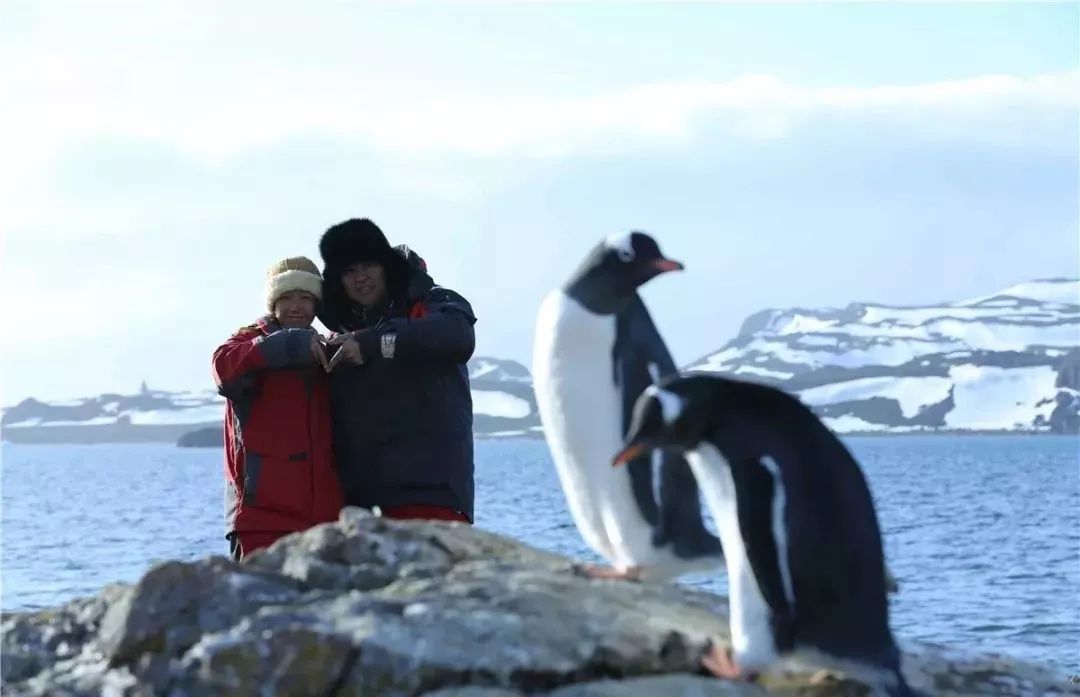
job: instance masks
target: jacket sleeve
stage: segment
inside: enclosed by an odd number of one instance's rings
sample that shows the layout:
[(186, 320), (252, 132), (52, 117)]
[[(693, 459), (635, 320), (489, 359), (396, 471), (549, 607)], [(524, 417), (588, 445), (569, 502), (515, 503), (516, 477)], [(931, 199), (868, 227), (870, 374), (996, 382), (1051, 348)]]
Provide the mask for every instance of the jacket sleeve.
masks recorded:
[(225, 396), (248, 383), (257, 371), (268, 368), (277, 368), (307, 363), (313, 360), (308, 348), (313, 329), (281, 329), (265, 336), (255, 327), (243, 328), (213, 352), (212, 371), (219, 392)]
[(396, 318), (377, 330), (360, 333), (357, 338), (365, 362), (383, 360), (381, 341), (384, 334), (391, 332), (396, 334), (393, 360), (427, 362), (465, 363), (471, 358), (475, 347), (474, 324), (476, 320), (471, 307), (466, 299), (453, 291), (437, 287), (432, 290), (424, 300), (426, 315), (417, 319)]

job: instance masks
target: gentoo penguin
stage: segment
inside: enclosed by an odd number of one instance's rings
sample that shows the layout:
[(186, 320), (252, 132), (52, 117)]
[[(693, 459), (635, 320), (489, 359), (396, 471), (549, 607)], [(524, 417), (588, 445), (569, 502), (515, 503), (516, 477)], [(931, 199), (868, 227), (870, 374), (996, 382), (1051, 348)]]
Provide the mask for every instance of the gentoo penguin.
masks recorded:
[(900, 671), (900, 654), (889, 626), (884, 559), (878, 521), (869, 489), (859, 466), (840, 440), (798, 399), (773, 387), (708, 375), (689, 375), (666, 379), (646, 389), (637, 402), (625, 444), (614, 454), (613, 465), (631, 462), (656, 449), (685, 454), (715, 520), (724, 549), (728, 577), (732, 649), (713, 648), (703, 661), (704, 667), (721, 677), (751, 676), (783, 663), (839, 670), (894, 695), (913, 695)]
[[(583, 538), (611, 567), (584, 565), (587, 576), (665, 581), (691, 571), (716, 568), (724, 561), (719, 540), (705, 529), (696, 480), (682, 456), (659, 454), (634, 459), (624, 471), (610, 468), (610, 456), (622, 443), (636, 399), (645, 388), (664, 375), (676, 374), (674, 362), (636, 289), (662, 273), (683, 269), (682, 264), (664, 257), (653, 237), (639, 231), (608, 238), (596, 245), (564, 286), (551, 292), (542, 303), (537, 317), (533, 361), (534, 387), (542, 425), (570, 511)], [(654, 494), (654, 469), (658, 475), (660, 492)]]

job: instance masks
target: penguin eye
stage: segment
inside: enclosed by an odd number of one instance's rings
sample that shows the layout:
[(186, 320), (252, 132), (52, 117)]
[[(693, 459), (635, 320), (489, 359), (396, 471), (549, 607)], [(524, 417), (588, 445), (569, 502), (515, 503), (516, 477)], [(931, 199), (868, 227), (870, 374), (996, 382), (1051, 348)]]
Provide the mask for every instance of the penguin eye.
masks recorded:
[(635, 251), (631, 248), (626, 247), (622, 247), (617, 250), (617, 255), (620, 260), (624, 262), (628, 263), (633, 261), (635, 257)]

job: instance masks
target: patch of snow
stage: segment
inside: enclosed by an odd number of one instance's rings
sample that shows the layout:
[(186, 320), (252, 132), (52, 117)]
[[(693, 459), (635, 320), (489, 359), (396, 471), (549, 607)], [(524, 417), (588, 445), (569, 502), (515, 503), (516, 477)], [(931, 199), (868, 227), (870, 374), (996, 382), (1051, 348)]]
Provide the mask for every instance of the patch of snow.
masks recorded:
[(889, 429), (879, 424), (870, 423), (856, 416), (846, 414), (838, 417), (827, 417), (822, 420), (829, 429), (837, 433), (841, 433), (861, 431), (884, 431)]
[(1027, 282), (1012, 286), (996, 293), (956, 303), (960, 306), (974, 305), (987, 300), (999, 301), (997, 296), (1008, 296), (1025, 298), (1042, 302), (1052, 302), (1075, 306), (1080, 305), (1080, 279), (1060, 279)]
[(498, 369), (497, 365), (491, 362), (485, 361), (481, 361), (475, 364), (474, 368), (470, 374), (470, 379), (477, 379), (494, 372)]
[(990, 307), (994, 308), (1013, 307), (1017, 306), (1018, 302), (1015, 298), (1001, 298), (997, 299), (989, 300), (979, 303), (979, 307)]
[(978, 321), (997, 319), (1032, 320), (1040, 318), (1052, 318), (1045, 309), (1038, 306), (1009, 307), (1005, 308), (988, 305), (973, 307), (948, 305), (939, 307), (905, 308), (878, 306), (868, 306), (860, 323), (887, 331), (898, 325), (912, 327), (943, 319)]
[(1058, 346), (1080, 346), (1080, 323), (1058, 323), (1040, 326), (997, 322), (967, 323), (948, 320), (934, 322), (934, 327), (944, 335), (962, 342), (967, 348), (979, 350), (1004, 351), (1019, 351), (1035, 345)]
[(171, 402), (175, 407), (182, 408), (190, 408), (206, 406), (212, 404), (220, 406), (224, 404), (224, 400), (220, 398), (213, 399), (197, 398), (185, 398), (181, 399), (172, 399)]
[(469, 365), (470, 373), (470, 380), (485, 379), (489, 379), (514, 382), (527, 384), (531, 382), (531, 377), (527, 374), (514, 374), (495, 361), (480, 359), (473, 362)]
[(837, 320), (833, 319), (827, 320), (812, 316), (800, 314), (795, 314), (783, 322), (778, 322), (779, 326), (775, 326), (771, 327), (773, 333), (779, 335), (786, 335), (821, 332), (832, 328), (837, 325)]
[(485, 434), (488, 437), (517, 437), (525, 435), (525, 430), (509, 430), (507, 431), (498, 431)]
[(59, 400), (47, 402), (48, 405), (58, 407), (75, 407), (83, 405), (88, 400), (84, 399), (68, 399), (66, 400)]
[(788, 350), (780, 351), (778, 357), (785, 362), (795, 364), (802, 363), (813, 367), (832, 366), (855, 368), (871, 365), (892, 366), (899, 366), (927, 353), (937, 353), (943, 348), (956, 348), (947, 344), (931, 343), (909, 340), (898, 340), (869, 346), (862, 348), (850, 348), (841, 352), (795, 352)]
[(3, 428), (15, 428), (32, 427), (40, 425), (42, 420), (41, 418), (31, 418), (18, 422), (4, 425)]
[[(705, 370), (722, 370), (722, 368), (728, 361), (736, 359), (748, 352), (750, 348), (741, 349), (730, 347), (707, 356), (697, 363), (696, 366), (701, 366)], [(762, 362), (768, 360), (768, 356), (759, 356), (755, 360)]]
[(130, 420), (133, 425), (161, 425), (184, 424), (197, 424), (219, 422), (224, 418), (224, 403), (204, 406), (186, 409), (169, 409), (141, 411), (133, 411), (129, 413)]
[(838, 337), (830, 335), (819, 335), (810, 334), (796, 338), (797, 343), (802, 346), (826, 346), (830, 347), (837, 346), (840, 341)]
[(752, 365), (744, 365), (739, 367), (733, 372), (738, 375), (745, 374), (749, 374), (781, 379), (790, 379), (794, 374), (789, 372), (785, 372), (767, 369)]
[(472, 392), (474, 413), (507, 418), (524, 418), (529, 416), (531, 412), (530, 404), (523, 399), (505, 392), (489, 390), (474, 390)]
[(115, 424), (117, 419), (113, 416), (101, 416), (79, 421), (69, 420), (45, 421), (38, 419), (39, 423), (34, 425), (45, 427), (76, 426), (94, 426)]
[(888, 332), (894, 327), (886, 326), (877, 326), (887, 322), (902, 326), (916, 327), (937, 319), (945, 318), (968, 319), (975, 319), (997, 315), (998, 311), (992, 309), (982, 310), (977, 309), (932, 307), (920, 308), (901, 308), (878, 306), (868, 306), (865, 310), (861, 324), (872, 325), (876, 329)]
[(810, 388), (799, 392), (800, 399), (809, 405), (819, 406), (848, 401), (858, 401), (878, 397), (896, 400), (905, 418), (911, 418), (919, 414), (924, 408), (941, 402), (946, 399), (953, 383), (951, 379), (944, 377), (874, 377), (853, 380)]
[(1001, 291), (998, 295), (1007, 295), (1027, 298), (1043, 302), (1053, 302), (1071, 305), (1080, 305), (1080, 280), (1071, 280), (1043, 281), (1034, 281), (1020, 284)]
[(103, 405), (102, 409), (106, 414), (110, 414), (115, 415), (117, 412), (119, 407), (119, 403), (115, 401)]
[(965, 364), (950, 368), (950, 376), (955, 384), (955, 407), (946, 417), (946, 426), (956, 429), (1012, 429), (1018, 426), (1031, 427), (1037, 415), (1048, 418), (1055, 405), (1053, 399), (1058, 391), (1054, 385), (1058, 371), (1048, 366), (1017, 368), (1005, 368)]

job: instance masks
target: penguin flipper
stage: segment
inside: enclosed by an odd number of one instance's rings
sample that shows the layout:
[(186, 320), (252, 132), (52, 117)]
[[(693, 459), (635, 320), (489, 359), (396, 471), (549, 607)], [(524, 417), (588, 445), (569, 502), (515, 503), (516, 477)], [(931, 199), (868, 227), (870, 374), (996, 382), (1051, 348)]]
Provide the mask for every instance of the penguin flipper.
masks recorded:
[(712, 557), (722, 558), (723, 552), (720, 540), (706, 528), (702, 514), (697, 480), (684, 456), (673, 452), (664, 452), (660, 454), (659, 473), (659, 495), (658, 520), (654, 532), (653, 543), (658, 547), (670, 544), (675, 555), (685, 559)]

